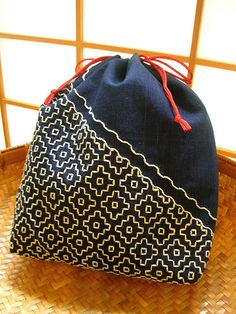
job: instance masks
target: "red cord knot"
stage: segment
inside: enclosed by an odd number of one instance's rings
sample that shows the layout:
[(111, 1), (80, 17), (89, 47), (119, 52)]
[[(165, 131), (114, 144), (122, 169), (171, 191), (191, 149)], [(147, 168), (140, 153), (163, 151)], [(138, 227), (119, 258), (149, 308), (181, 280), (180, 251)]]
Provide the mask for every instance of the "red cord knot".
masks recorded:
[[(181, 80), (186, 83), (190, 83), (192, 79), (192, 74), (189, 68), (182, 62), (172, 57), (164, 56), (150, 57), (142, 55), (140, 55), (140, 59), (144, 62), (149, 63), (152, 68), (155, 69), (156, 72), (160, 74), (160, 79), (161, 77), (163, 89), (169, 102), (171, 106), (175, 116), (174, 121), (179, 124), (182, 128), (184, 132), (188, 132), (192, 129), (188, 122), (186, 121), (182, 118), (178, 108), (177, 105), (174, 100), (171, 92), (168, 87), (167, 77), (167, 73)], [(164, 59), (171, 60), (176, 62), (182, 65), (188, 72), (187, 76), (183, 74), (167, 63), (162, 60)], [(161, 65), (165, 65), (164, 66), (169, 68), (172, 72), (169, 72), (164, 69)]]
[(188, 131), (192, 130), (192, 128), (187, 121), (182, 118), (180, 114), (177, 114), (174, 119), (175, 122), (179, 124), (182, 128), (184, 132), (188, 132)]

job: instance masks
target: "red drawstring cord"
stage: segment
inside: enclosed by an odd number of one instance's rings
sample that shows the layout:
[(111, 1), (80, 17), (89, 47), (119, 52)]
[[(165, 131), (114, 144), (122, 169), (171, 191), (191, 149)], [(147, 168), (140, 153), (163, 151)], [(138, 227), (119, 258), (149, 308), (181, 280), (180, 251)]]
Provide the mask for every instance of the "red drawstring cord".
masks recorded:
[[(140, 59), (144, 62), (147, 63), (159, 73), (161, 78), (164, 91), (171, 105), (175, 115), (174, 120), (177, 123), (181, 126), (184, 132), (189, 132), (192, 128), (187, 121), (183, 119), (175, 102), (169, 89), (167, 85), (167, 77), (166, 73), (170, 74), (174, 77), (181, 80), (186, 83), (190, 84), (192, 80), (192, 74), (189, 68), (182, 62), (175, 58), (166, 56), (162, 56), (148, 57), (144, 55), (139, 55)], [(78, 63), (75, 69), (76, 72), (74, 76), (67, 81), (58, 88), (57, 89), (53, 89), (49, 95), (46, 99), (44, 103), (45, 105), (49, 105), (57, 93), (58, 93), (63, 89), (75, 78), (82, 74), (92, 65), (105, 60), (112, 57), (108, 56), (104, 56), (94, 59), (91, 58), (82, 60)], [(162, 59), (171, 60), (176, 62), (182, 65), (187, 71), (188, 75), (186, 76), (167, 63), (161, 60)], [(81, 69), (78, 71), (78, 67), (82, 62), (90, 60), (90, 62)], [(157, 63), (162, 64), (169, 68), (172, 72), (166, 71), (159, 65)]]
[[(103, 56), (95, 59), (93, 58), (89, 58), (81, 60), (76, 66), (75, 71), (76, 72), (75, 75), (68, 80), (59, 87), (57, 89), (53, 89), (45, 100), (44, 103), (46, 105), (50, 105), (50, 104), (57, 93), (58, 93), (63, 89), (75, 78), (79, 76), (85, 72), (90, 66), (94, 64), (105, 60), (106, 59), (110, 58), (112, 56)], [(81, 69), (80, 70), (78, 69), (79, 65), (85, 61), (89, 61), (87, 60), (92, 60)]]
[[(185, 64), (180, 61), (176, 59), (171, 57), (161, 56), (152, 57), (148, 57), (144, 55), (140, 55), (140, 59), (145, 62), (150, 64), (160, 75), (162, 82), (163, 88), (168, 99), (171, 105), (175, 115), (174, 121), (179, 124), (182, 128), (184, 132), (188, 132), (192, 129), (191, 127), (186, 120), (183, 119), (175, 102), (169, 89), (167, 85), (167, 77), (166, 73), (168, 73), (177, 78), (183, 81), (188, 84), (190, 84), (192, 79), (192, 74), (190, 70)], [(168, 64), (161, 60), (162, 58), (172, 60), (179, 63), (180, 64), (185, 68), (187, 69), (189, 76), (185, 76), (177, 70)], [(157, 62), (158, 62), (166, 66), (176, 73), (178, 75), (176, 75), (171, 72), (165, 71), (162, 67), (157, 64)]]

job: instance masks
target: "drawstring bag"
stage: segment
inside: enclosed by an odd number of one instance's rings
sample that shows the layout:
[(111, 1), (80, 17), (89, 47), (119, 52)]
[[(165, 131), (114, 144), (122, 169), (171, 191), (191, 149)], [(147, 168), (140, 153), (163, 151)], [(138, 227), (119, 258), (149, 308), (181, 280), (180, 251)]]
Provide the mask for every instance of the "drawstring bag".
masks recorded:
[(169, 66), (171, 73), (166, 72), (167, 60), (173, 58), (139, 56), (135, 54), (130, 58), (123, 59), (118, 55), (111, 57), (102, 57), (92, 60), (82, 69), (76, 69), (76, 74), (57, 89), (53, 90), (39, 109), (38, 119), (26, 159), (21, 182), (17, 195), (10, 241), (10, 252), (48, 261), (63, 261), (69, 264), (134, 277), (150, 279), (160, 282), (183, 283), (194, 283), (201, 277), (208, 261), (217, 215), (217, 196), (218, 186), (216, 149), (211, 123), (206, 110), (199, 98), (185, 83), (191, 83), (191, 74), (185, 64), (181, 63), (189, 72), (186, 76)]

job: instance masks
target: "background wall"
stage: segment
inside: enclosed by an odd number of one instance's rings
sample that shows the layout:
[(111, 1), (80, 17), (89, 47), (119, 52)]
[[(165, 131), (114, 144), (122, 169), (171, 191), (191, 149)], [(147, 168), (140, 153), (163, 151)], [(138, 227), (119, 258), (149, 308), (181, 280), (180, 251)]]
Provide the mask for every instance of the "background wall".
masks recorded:
[(37, 109), (52, 88), (56, 88), (73, 75), (76, 63), (83, 58), (118, 53), (123, 56), (131, 55), (134, 51), (150, 55), (167, 54), (175, 56), (188, 64), (194, 73), (194, 78), (192, 87), (205, 104), (213, 124), (216, 138), (217, 146), (236, 151), (236, 102), (235, 98), (236, 78), (236, 0), (144, 0), (42, 0), (0, 0), (0, 41), (1, 47), (0, 86), (0, 149), (25, 143), (31, 141), (37, 117)]

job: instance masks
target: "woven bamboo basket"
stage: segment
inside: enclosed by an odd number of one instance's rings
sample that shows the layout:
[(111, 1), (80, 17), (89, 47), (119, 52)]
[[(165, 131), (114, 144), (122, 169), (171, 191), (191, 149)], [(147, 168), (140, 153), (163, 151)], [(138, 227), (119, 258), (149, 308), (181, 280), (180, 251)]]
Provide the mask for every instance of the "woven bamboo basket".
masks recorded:
[(17, 147), (0, 152), (0, 291), (0, 313), (7, 313), (107, 313), (161, 313), (199, 313), (203, 314), (212, 313), (216, 314), (231, 313), (236, 313), (236, 180), (236, 163), (224, 156), (218, 154), (219, 176), (219, 204), (218, 219), (213, 246), (209, 261), (203, 276), (196, 284), (183, 286), (172, 284), (160, 284), (147, 280), (130, 278), (71, 266), (64, 263), (58, 263), (28, 258), (9, 253), (9, 240), (12, 223), (16, 193), (19, 186), (28, 145)]

